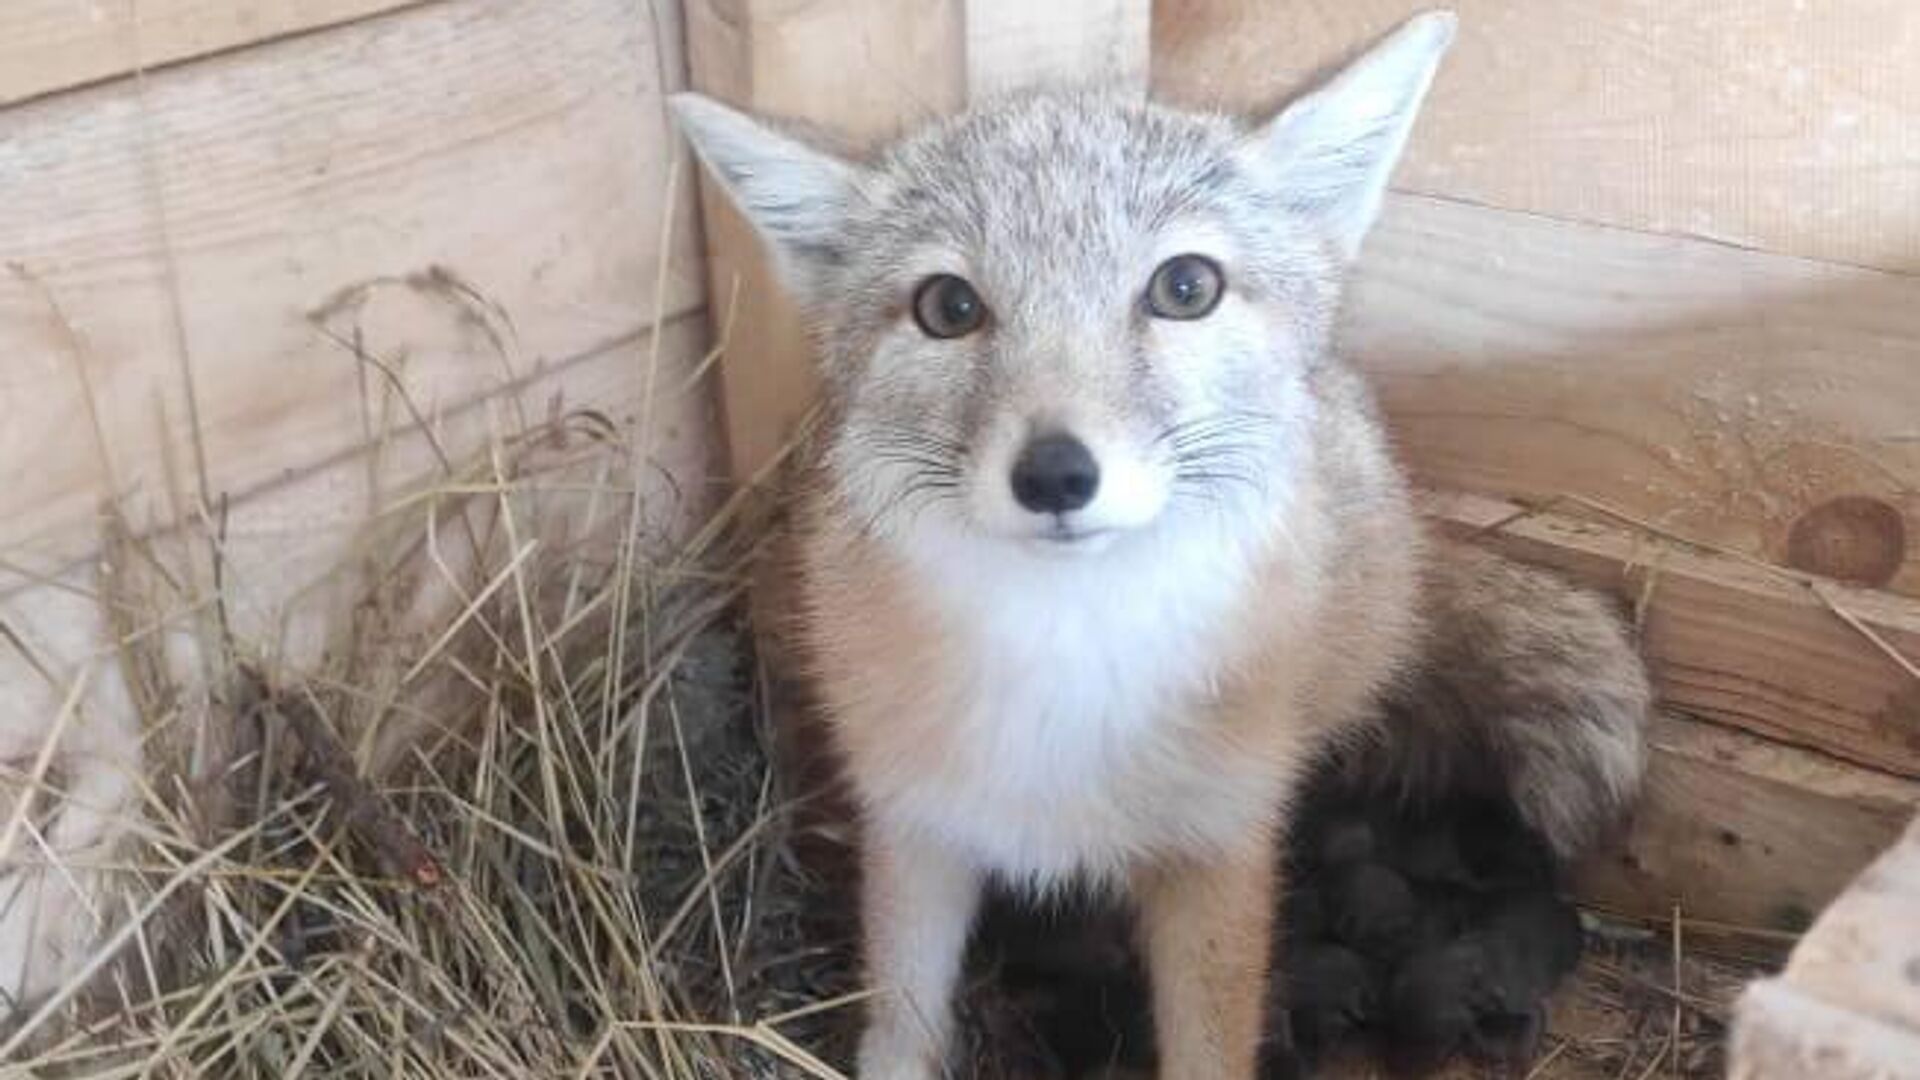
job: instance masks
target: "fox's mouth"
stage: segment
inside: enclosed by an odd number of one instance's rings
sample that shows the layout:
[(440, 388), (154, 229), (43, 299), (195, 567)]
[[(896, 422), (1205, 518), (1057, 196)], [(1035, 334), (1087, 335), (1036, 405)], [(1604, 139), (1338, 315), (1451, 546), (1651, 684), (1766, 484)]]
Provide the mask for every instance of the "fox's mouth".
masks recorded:
[(1054, 525), (1042, 532), (1029, 537), (1029, 542), (1040, 550), (1079, 553), (1103, 550), (1118, 531), (1111, 528), (1098, 528), (1078, 527), (1062, 522)]

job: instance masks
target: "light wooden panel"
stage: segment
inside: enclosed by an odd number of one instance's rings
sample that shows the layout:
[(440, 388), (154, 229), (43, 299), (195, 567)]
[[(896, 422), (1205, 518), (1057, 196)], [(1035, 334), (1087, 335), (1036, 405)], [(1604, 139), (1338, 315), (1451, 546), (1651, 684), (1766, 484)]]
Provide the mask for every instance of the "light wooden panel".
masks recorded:
[(967, 3), (965, 37), (968, 94), (972, 100), (1033, 85), (1090, 84), (1117, 85), (1145, 88), (1149, 58), (1150, 5), (1132, 0), (1059, 0), (1049, 3), (1009, 3), (996, 1)]
[[(0, 716), (52, 719), (68, 673), (99, 648), (97, 602), (48, 585), (97, 551), (99, 500), (118, 495), (137, 526), (162, 529), (195, 510), (203, 460), (208, 498), (229, 497), (234, 619), (271, 649), (287, 607), (344, 555), (355, 528), (387, 489), (433, 466), (424, 446), (382, 434), (428, 418), (450, 456), (474, 453), (491, 433), (544, 419), (554, 407), (591, 407), (631, 423), (647, 397), (652, 325), (669, 319), (652, 406), (656, 450), (701, 469), (705, 407), (679, 387), (705, 338), (687, 318), (704, 300), (690, 175), (669, 199), (670, 149), (659, 76), (679, 72), (679, 27), (622, 0), (457, 0), (266, 45), (0, 110), (0, 231), (9, 268), (0, 272), (0, 458), (0, 618), (35, 645), (36, 661), (0, 648)], [(326, 333), (359, 340), (378, 364), (359, 361)], [(295, 621), (288, 630), (311, 645), (314, 626)], [(49, 684), (32, 668), (43, 660), (59, 677)], [(420, 415), (389, 390), (389, 372)], [(696, 495), (699, 472), (678, 477)]]
[[(1906, 0), (1451, 0), (1461, 17), (1460, 39), (1437, 80), (1397, 182), (1408, 190), (1581, 220), (1718, 239), (1729, 243), (1890, 269), (1920, 270), (1920, 5)], [(1421, 7), (1426, 0), (1163, 0), (1155, 5), (1154, 83), (1162, 95), (1250, 109), (1271, 109), (1309, 74)]]
[[(1470, 496), (1430, 496), (1425, 507), (1442, 532), (1487, 544), (1521, 560), (1554, 568), (1637, 607), (1643, 620), (1644, 646), (1660, 698), (1667, 707), (1902, 775), (1920, 777), (1920, 613), (1920, 601), (1822, 583), (1817, 593), (1805, 577), (1667, 542), (1639, 530), (1562, 513), (1527, 514), (1505, 502)], [(1883, 650), (1890, 648), (1917, 666), (1912, 671)], [(1858, 622), (1849, 624), (1835, 608)]]
[(1409, 196), (1397, 196), (1366, 246), (1347, 320), (1346, 346), (1378, 385), (1408, 466), (1430, 486), (1535, 498), (1576, 495), (1604, 502), (1687, 537), (1723, 544), (1772, 560), (1920, 595), (1920, 548), (1913, 541), (1920, 496), (1920, 279)]
[[(441, 409), (433, 418), (431, 440), (407, 418), (393, 395), (371, 387), (366, 404), (370, 423), (391, 417), (391, 435), (327, 459), (288, 469), (230, 504), (217, 530), (152, 528), (143, 541), (168, 568), (168, 587), (149, 590), (129, 619), (135, 625), (165, 631), (169, 661), (161, 676), (188, 694), (205, 691), (206, 621), (214, 612), (200, 601), (213, 593), (208, 552), (217, 545), (221, 564), (220, 618), (243, 654), (292, 673), (340, 659), (337, 649), (364, 614), (349, 609), (365, 591), (362, 544), (391, 518), (374, 513), (407, 506), (406, 493), (443, 484), (440, 451), (465, 470), (494, 438), (519, 432), (519, 405), (535, 425), (552, 418), (554, 405), (595, 410), (637, 444), (642, 411), (650, 411), (652, 435), (639, 518), (602, 509), (599, 527), (636, 525), (644, 552), (667, 551), (713, 504), (715, 469), (709, 386), (689, 379), (707, 344), (704, 313), (696, 310), (663, 323), (656, 346), (653, 329), (545, 367), (507, 388)], [(137, 744), (139, 724), (107, 650), (111, 566), (98, 559), (15, 551), (0, 556), (0, 616), (7, 634), (0, 656), (0, 757), (32, 756), (76, 677), (92, 666), (88, 713), (62, 740), (65, 753), (87, 753), (97, 730), (126, 728)], [(376, 632), (416, 644), (439, 633), (454, 613), (427, 603), (400, 618), (385, 612)], [(459, 531), (448, 529), (441, 551), (455, 574), (465, 572), (469, 552)], [(552, 512), (536, 524), (558, 537), (581, 523)], [(647, 371), (657, 365), (655, 390), (648, 410)], [(150, 516), (134, 520), (135, 527), (155, 525)], [(401, 551), (380, 548), (382, 558), (396, 558)]]
[(337, 24), (434, 0), (9, 0), (0, 11), (0, 105), (254, 43)]
[(1920, 784), (1832, 761), (1816, 754), (1695, 721), (1663, 717), (1651, 729), (1646, 787), (1623, 842), (1593, 858), (1577, 877), (1578, 892), (1589, 902), (1647, 917), (1667, 919), (1677, 904), (1685, 917), (1761, 929), (1799, 931), (1898, 835), (1920, 805)]
[(1827, 909), (1792, 957), (1783, 976), (1798, 987), (1906, 1027), (1910, 1035), (1920, 1039), (1920, 820), (1915, 820), (1902, 837), (1855, 880), (1839, 901)]
[[(148, 499), (163, 490), (161, 461), (169, 456), (193, 475), (199, 441), (210, 490), (241, 495), (284, 474), (336, 457), (366, 441), (361, 364), (318, 332), (311, 316), (366, 286), (365, 300), (324, 319), (337, 333), (360, 327), (404, 373), (423, 411), (453, 408), (537, 367), (589, 353), (702, 302), (689, 182), (667, 207), (668, 156), (651, 21), (624, 0), (568, 0), (532, 5), (502, 0), (464, 0), (172, 69), (147, 79), (63, 95), (0, 113), (1, 235), (16, 273), (0, 275), (1, 461), (35, 461), (0, 490), (0, 549), (68, 550), (91, 539), (94, 502), (110, 489)], [(431, 284), (435, 267), (469, 283), (506, 314), (497, 351), (455, 289)], [(91, 435), (83, 374), (111, 439), (104, 465)], [(655, 288), (670, 220), (678, 222), (663, 289)], [(58, 304), (79, 338), (69, 342), (53, 309)]]

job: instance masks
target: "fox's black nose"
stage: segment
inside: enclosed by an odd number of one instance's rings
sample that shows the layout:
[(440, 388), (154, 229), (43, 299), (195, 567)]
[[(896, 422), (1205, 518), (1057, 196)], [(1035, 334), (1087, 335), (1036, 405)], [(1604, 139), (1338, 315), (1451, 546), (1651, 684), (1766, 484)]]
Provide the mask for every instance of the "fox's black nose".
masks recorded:
[(1063, 513), (1080, 509), (1092, 502), (1100, 481), (1098, 465), (1088, 447), (1071, 435), (1053, 434), (1035, 438), (1021, 452), (1012, 469), (1011, 483), (1014, 496), (1021, 506), (1036, 513)]

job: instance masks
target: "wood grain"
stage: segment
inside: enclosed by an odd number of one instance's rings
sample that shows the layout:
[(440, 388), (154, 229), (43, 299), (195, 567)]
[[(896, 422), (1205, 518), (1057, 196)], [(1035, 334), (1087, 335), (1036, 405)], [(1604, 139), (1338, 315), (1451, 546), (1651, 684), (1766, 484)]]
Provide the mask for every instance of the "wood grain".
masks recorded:
[[(387, 490), (436, 467), (423, 427), (455, 458), (558, 406), (598, 408), (617, 423), (638, 424), (649, 400), (656, 451), (703, 467), (705, 405), (677, 391), (705, 336), (687, 316), (703, 304), (691, 176), (672, 195), (661, 73), (677, 80), (679, 31), (621, 0), (461, 0), (282, 41), (0, 110), (0, 228), (6, 265), (0, 275), (0, 456), (0, 614), (57, 670), (99, 652), (97, 601), (62, 584), (99, 549), (99, 502), (116, 497), (137, 527), (162, 531), (228, 498), (229, 572), (247, 584), (233, 616), (268, 641), (312, 630), (294, 616)], [(12, 649), (0, 650), (0, 715), (52, 717), (47, 684)], [(665, 322), (657, 384), (649, 399), (650, 328)]]
[[(1662, 702), (1670, 708), (1905, 776), (1920, 777), (1920, 679), (1866, 634), (1920, 666), (1920, 602), (1871, 591), (1811, 582), (1809, 577), (1678, 545), (1645, 530), (1571, 512), (1530, 514), (1506, 502), (1456, 494), (1429, 496), (1425, 508), (1443, 532), (1485, 544), (1523, 561), (1554, 568), (1639, 610), (1643, 646)], [(1837, 607), (1860, 622), (1857, 628), (1834, 612)]]
[(968, 95), (975, 100), (1002, 92), (1037, 85), (1097, 84), (1145, 89), (1149, 69), (1150, 4), (1132, 0), (1060, 0), (1046, 4), (973, 1), (966, 4), (966, 54)]
[[(1379, 388), (1407, 464), (1422, 482), (1437, 487), (1535, 499), (1574, 495), (1605, 502), (1683, 535), (1814, 570), (1885, 567), (1883, 587), (1920, 595), (1920, 549), (1911, 542), (1920, 492), (1920, 279), (1411, 196), (1397, 196), (1367, 244), (1346, 321), (1347, 348)], [(1833, 499), (1861, 499), (1879, 514), (1834, 514)], [(1796, 545), (1796, 529), (1826, 539)]]
[[(1920, 7), (1905, 0), (1617, 0), (1452, 0), (1462, 20), (1458, 44), (1438, 77), (1397, 181), (1406, 190), (1590, 222), (1707, 237), (1743, 246), (1902, 271), (1920, 270), (1920, 67)], [(1272, 109), (1310, 75), (1421, 7), (1426, 0), (1163, 0), (1155, 5), (1153, 85), (1162, 96), (1256, 110)]]
[(1920, 784), (1698, 721), (1665, 716), (1651, 728), (1647, 785), (1623, 841), (1594, 857), (1578, 876), (1577, 889), (1584, 900), (1645, 917), (1664, 919), (1678, 906), (1684, 917), (1759, 929), (1799, 931), (1901, 832), (1920, 805)]
[[(208, 492), (240, 492), (365, 442), (361, 365), (322, 332), (360, 333), (371, 350), (399, 365), (424, 412), (455, 407), (537, 367), (596, 350), (702, 302), (689, 181), (671, 206), (653, 26), (621, 0), (570, 0), (534, 5), (488, 0), (440, 6), (173, 69), (148, 79), (63, 95), (0, 113), (0, 175), (9, 178), (0, 218), (11, 273), (0, 275), (0, 402), (10, 419), (0, 430), (0, 460), (37, 462), (0, 491), (0, 549), (86, 542), (96, 500), (110, 492), (151, 498), (163, 489), (160, 460), (206, 461)], [(461, 283), (499, 307), (496, 350)], [(85, 376), (110, 442), (103, 462), (89, 426)], [(667, 278), (656, 305), (656, 279), (667, 243)]]
[[(1798, 930), (1899, 833), (1920, 802), (1920, 681), (1842, 619), (1799, 576), (1742, 558), (1693, 550), (1614, 522), (1562, 513), (1528, 513), (1511, 504), (1458, 493), (1425, 493), (1421, 507), (1438, 530), (1556, 570), (1641, 609), (1642, 641), (1666, 715), (1650, 729), (1648, 782), (1625, 836), (1582, 868), (1579, 889), (1587, 900), (1649, 918), (1665, 918), (1677, 904), (1687, 917), (1772, 930)], [(1920, 605), (1904, 597), (1822, 584), (1825, 594), (1888, 644), (1920, 658)]]
[(294, 34), (340, 24), (434, 0), (10, 0), (0, 11), (0, 106), (62, 90)]

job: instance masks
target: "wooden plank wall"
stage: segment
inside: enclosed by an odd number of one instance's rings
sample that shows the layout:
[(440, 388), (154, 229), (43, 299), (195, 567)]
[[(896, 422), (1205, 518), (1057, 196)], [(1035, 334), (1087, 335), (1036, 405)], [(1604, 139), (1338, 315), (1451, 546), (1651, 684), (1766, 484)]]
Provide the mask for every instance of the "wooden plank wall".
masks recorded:
[(1259, 110), (1273, 107), (1317, 71), (1421, 7), (1448, 6), (1461, 16), (1460, 37), (1415, 133), (1399, 183), (1404, 190), (1483, 205), (1898, 272), (1920, 270), (1920, 229), (1913, 220), (1920, 182), (1913, 169), (1920, 81), (1910, 60), (1920, 48), (1920, 11), (1904, 0), (1617, 0), (1585, 4), (1570, 0), (1296, 0), (1281, 6), (1250, 0), (1162, 0), (1154, 5), (1154, 87), (1163, 96)]
[(216, 53), (344, 23), (422, 2), (417, 0), (148, 0), (137, 3), (77, 3), (72, 0), (12, 0), (4, 17), (5, 36), (0, 38), (0, 105)]
[[(421, 435), (369, 371), (328, 335), (359, 335), (369, 353), (385, 358), (453, 457), (481, 450), (500, 416), (588, 406), (624, 423), (636, 414), (657, 329), (662, 363), (658, 450), (692, 491), (705, 479), (709, 404), (671, 391), (705, 348), (704, 287), (691, 174), (671, 182), (674, 155), (661, 96), (685, 81), (678, 5), (612, 0), (146, 0), (138, 5), (27, 0), (0, 11), (0, 113), (0, 464), (0, 611), (11, 647), (0, 647), (0, 749), (26, 742), (55, 716), (72, 672), (102, 651), (98, 602), (90, 595), (103, 499), (118, 498), (139, 525), (163, 530), (202, 503), (229, 499), (224, 557), (245, 598), (231, 612), (238, 633), (277, 644), (298, 597), (340, 559), (382, 484), (403, 484), (423, 471)], [(477, 316), (468, 287), (496, 312)]]

